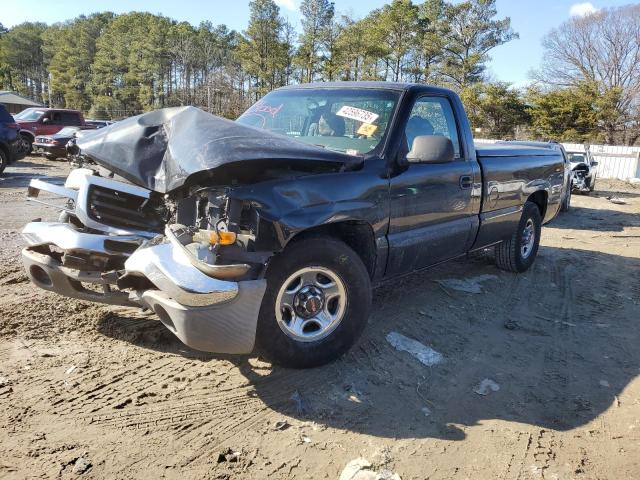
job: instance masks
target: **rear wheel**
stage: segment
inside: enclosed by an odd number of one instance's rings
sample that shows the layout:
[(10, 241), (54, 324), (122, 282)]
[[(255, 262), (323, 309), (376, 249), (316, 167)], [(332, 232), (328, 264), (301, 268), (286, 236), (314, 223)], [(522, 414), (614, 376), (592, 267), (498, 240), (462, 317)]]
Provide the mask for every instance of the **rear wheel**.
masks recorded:
[(19, 154), (24, 155), (28, 155), (33, 151), (32, 143), (33, 143), (32, 139), (29, 135), (22, 133), (19, 140), (17, 147)]
[(7, 153), (5, 152), (3, 148), (0, 148), (0, 174), (2, 174), (8, 164), (8, 160), (9, 160)]
[(564, 212), (568, 212), (570, 209), (571, 198), (572, 192), (571, 193), (572, 187), (570, 186), (561, 204), (561, 211)]
[(334, 360), (347, 351), (362, 332), (369, 316), (371, 301), (371, 286), (368, 272), (358, 255), (344, 243), (328, 237), (312, 237), (294, 243), (271, 261), (267, 273), (267, 287), (260, 310), (256, 339), (258, 350), (275, 363), (294, 368), (302, 368), (318, 366)]
[(540, 238), (542, 221), (540, 212), (537, 205), (531, 202), (526, 202), (516, 231), (511, 237), (495, 247), (496, 255), (496, 263), (499, 268), (504, 270), (518, 273), (526, 271), (533, 263), (537, 254)]

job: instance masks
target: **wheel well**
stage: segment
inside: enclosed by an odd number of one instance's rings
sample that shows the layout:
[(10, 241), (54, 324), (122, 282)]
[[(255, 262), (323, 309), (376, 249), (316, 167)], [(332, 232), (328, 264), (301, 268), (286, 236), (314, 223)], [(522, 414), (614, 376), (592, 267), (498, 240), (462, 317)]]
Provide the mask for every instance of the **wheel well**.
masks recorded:
[(301, 241), (312, 236), (329, 236), (341, 240), (351, 248), (360, 258), (369, 272), (370, 277), (373, 277), (375, 269), (376, 257), (375, 241), (372, 227), (368, 224), (363, 222), (349, 221), (345, 221), (322, 225), (305, 230), (297, 234), (289, 243)]
[(547, 199), (548, 195), (546, 191), (542, 190), (539, 190), (530, 195), (527, 200), (528, 202), (532, 202), (538, 206), (542, 220), (544, 220), (546, 212), (547, 206)]
[(32, 142), (34, 139), (35, 141), (35, 135), (31, 132), (28, 130), (22, 130), (18, 133), (20, 133), (20, 135), (31, 137)]

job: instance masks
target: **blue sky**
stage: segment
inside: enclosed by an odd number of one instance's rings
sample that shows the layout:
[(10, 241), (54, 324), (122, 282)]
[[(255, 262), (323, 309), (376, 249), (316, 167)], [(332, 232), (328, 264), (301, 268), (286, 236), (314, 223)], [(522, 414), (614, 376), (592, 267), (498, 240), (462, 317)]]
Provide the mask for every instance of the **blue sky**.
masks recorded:
[[(58, 22), (84, 14), (108, 10), (120, 13), (135, 10), (162, 14), (180, 21), (188, 21), (195, 25), (204, 20), (209, 20), (216, 24), (223, 23), (236, 30), (245, 30), (248, 17), (248, 0), (178, 0), (56, 0), (0, 0), (0, 22), (7, 27), (26, 21)], [(542, 58), (541, 40), (544, 34), (573, 15), (581, 14), (598, 9), (628, 4), (631, 0), (593, 0), (589, 3), (578, 0), (496, 0), (499, 17), (511, 16), (513, 28), (520, 34), (520, 39), (497, 48), (491, 52), (492, 60), (489, 65), (489, 69), (495, 79), (521, 86), (527, 81), (529, 72), (540, 65)], [(387, 3), (383, 0), (334, 0), (338, 13), (347, 13), (357, 18), (363, 17), (372, 9)], [(300, 0), (275, 0), (281, 7), (281, 14), (286, 17), (295, 25), (299, 24), (299, 14), (297, 10)]]

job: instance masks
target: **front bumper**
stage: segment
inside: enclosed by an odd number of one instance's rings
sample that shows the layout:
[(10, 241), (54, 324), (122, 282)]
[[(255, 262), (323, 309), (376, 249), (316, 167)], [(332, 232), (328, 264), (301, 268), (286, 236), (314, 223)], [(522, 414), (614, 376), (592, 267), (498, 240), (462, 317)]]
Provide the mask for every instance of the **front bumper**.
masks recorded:
[(582, 192), (586, 192), (590, 191), (593, 179), (593, 175), (591, 172), (587, 175), (583, 175), (574, 171), (572, 174), (572, 179), (571, 183), (572, 187), (572, 191)]
[(66, 146), (58, 146), (47, 144), (33, 143), (33, 151), (35, 154), (39, 154), (47, 156), (58, 157), (66, 157)]
[[(121, 253), (127, 249), (121, 247), (145, 240), (134, 235), (103, 235), (83, 232), (66, 223), (31, 222), (23, 231), (23, 236), (30, 245), (22, 251), (24, 267), (31, 281), (39, 287), (72, 298), (114, 305), (139, 306), (153, 310), (165, 326), (187, 345), (198, 350), (220, 353), (250, 353), (254, 346), (258, 314), (266, 286), (266, 280), (230, 281), (211, 278), (193, 266), (183, 250), (172, 243), (144, 244), (130, 254)], [(110, 258), (114, 263), (123, 262), (126, 275), (145, 279), (154, 287), (140, 290), (122, 290), (117, 287), (118, 272), (71, 268), (65, 264), (65, 257), (77, 258), (84, 254)]]

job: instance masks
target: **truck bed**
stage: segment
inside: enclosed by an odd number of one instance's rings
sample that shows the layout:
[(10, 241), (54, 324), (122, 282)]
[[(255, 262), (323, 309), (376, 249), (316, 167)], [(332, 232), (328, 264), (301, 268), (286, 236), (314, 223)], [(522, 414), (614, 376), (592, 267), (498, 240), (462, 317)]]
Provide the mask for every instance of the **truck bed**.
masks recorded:
[(560, 205), (564, 174), (564, 165), (561, 153), (553, 149), (519, 145), (497, 144), (477, 144), (476, 149), (476, 156), (482, 172), (482, 196), (480, 216), (480, 227), (475, 246), (487, 245), (499, 241), (512, 231), (519, 220), (524, 203), (535, 192), (534, 200), (543, 208), (543, 224), (554, 217)]

